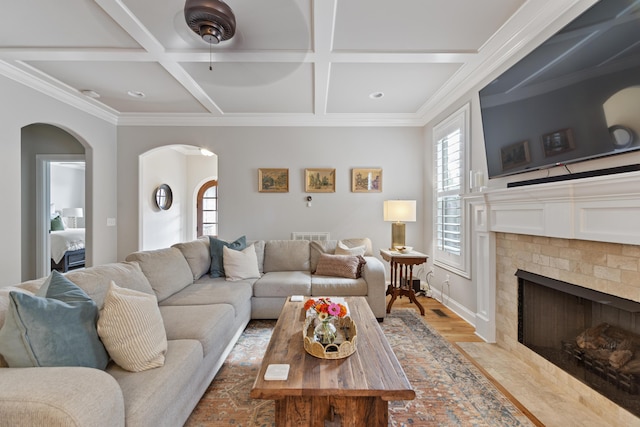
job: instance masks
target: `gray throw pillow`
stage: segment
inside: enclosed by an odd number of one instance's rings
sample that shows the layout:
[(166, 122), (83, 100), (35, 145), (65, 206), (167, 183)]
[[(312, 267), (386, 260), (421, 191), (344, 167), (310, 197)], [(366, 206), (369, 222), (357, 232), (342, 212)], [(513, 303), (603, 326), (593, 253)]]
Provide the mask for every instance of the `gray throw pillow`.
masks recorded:
[(4, 325), (0, 331), (0, 352), (10, 367), (82, 366), (100, 369), (105, 369), (109, 360), (109, 356), (98, 336), (96, 328), (98, 309), (94, 301), (82, 290), (57, 271), (53, 271), (40, 290), (34, 295), (13, 291), (9, 293), (10, 300)]
[(229, 242), (210, 236), (210, 248), (211, 258), (210, 277), (225, 277), (223, 262), (223, 247), (228, 247), (228, 248), (241, 251), (246, 248), (246, 236), (242, 236), (232, 242)]

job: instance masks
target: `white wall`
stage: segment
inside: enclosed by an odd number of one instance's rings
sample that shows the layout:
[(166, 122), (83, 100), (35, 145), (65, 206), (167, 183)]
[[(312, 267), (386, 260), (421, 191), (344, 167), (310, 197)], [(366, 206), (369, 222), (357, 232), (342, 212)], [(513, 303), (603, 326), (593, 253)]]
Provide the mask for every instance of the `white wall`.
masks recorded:
[(4, 223), (3, 243), (0, 247), (0, 270), (4, 272), (0, 278), (0, 286), (15, 284), (21, 281), (21, 255), (22, 249), (21, 232), (24, 213), (21, 210), (21, 128), (34, 123), (46, 123), (60, 127), (76, 137), (85, 147), (87, 163), (86, 219), (93, 232), (87, 236), (87, 265), (100, 264), (116, 261), (116, 227), (106, 227), (107, 217), (116, 218), (117, 207), (116, 188), (113, 184), (116, 179), (116, 129), (114, 125), (51, 98), (4, 77), (0, 76), (0, 115), (2, 119), (0, 127), (0, 149), (2, 153), (0, 172), (0, 182), (4, 182), (2, 209), (0, 209), (0, 222)]
[(203, 184), (209, 181), (218, 179), (218, 157), (214, 153), (214, 156), (209, 156), (191, 155), (187, 156), (187, 194), (190, 198), (187, 206), (186, 240), (191, 240), (197, 238), (197, 219), (196, 200), (198, 191)]
[[(140, 227), (142, 231), (141, 240), (141, 249), (146, 250), (165, 248), (182, 241), (186, 240), (187, 209), (190, 199), (187, 189), (187, 163), (186, 156), (172, 149), (157, 149), (143, 155), (140, 160), (142, 197), (140, 199)], [(154, 193), (155, 189), (162, 184), (168, 184), (172, 191), (173, 199), (172, 206), (167, 210), (161, 210), (155, 205)]]
[[(51, 184), (50, 193), (50, 202), (55, 205), (55, 210), (62, 212), (64, 208), (82, 208), (84, 211), (85, 197), (85, 171), (81, 169), (67, 167), (52, 163), (50, 167), (50, 180)], [(84, 228), (84, 217), (76, 218), (77, 228)]]
[[(119, 205), (118, 257), (122, 258), (141, 247), (138, 238), (138, 209), (140, 197), (137, 187), (130, 183), (138, 181), (138, 156), (153, 148), (175, 144), (185, 144), (207, 148), (218, 155), (218, 172), (220, 207), (220, 237), (233, 239), (245, 234), (248, 239), (289, 239), (292, 231), (329, 231), (334, 239), (364, 236), (371, 237), (375, 249), (386, 247), (390, 244), (391, 225), (383, 221), (383, 201), (387, 199), (415, 199), (421, 207), (424, 199), (423, 169), (424, 146), (421, 128), (341, 128), (219, 127), (213, 129), (205, 127), (123, 127), (118, 128), (118, 183)], [(312, 193), (313, 201), (311, 208), (306, 206), (303, 177), (305, 168), (336, 168), (336, 193)], [(383, 193), (351, 193), (351, 169), (355, 167), (379, 167), (383, 169)], [(290, 168), (289, 193), (258, 193), (258, 168)], [(424, 225), (423, 212), (419, 209), (417, 222), (407, 224), (407, 243), (419, 250), (425, 249), (422, 238)]]

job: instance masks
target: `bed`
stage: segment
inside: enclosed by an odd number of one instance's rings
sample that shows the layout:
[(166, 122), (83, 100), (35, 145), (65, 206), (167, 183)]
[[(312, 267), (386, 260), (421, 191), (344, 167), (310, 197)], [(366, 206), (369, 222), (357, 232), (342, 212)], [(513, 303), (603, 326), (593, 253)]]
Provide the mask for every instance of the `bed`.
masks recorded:
[(84, 267), (85, 263), (85, 228), (68, 228), (68, 229), (57, 231), (51, 231), (50, 235), (51, 253), (51, 269), (66, 272), (72, 269)]

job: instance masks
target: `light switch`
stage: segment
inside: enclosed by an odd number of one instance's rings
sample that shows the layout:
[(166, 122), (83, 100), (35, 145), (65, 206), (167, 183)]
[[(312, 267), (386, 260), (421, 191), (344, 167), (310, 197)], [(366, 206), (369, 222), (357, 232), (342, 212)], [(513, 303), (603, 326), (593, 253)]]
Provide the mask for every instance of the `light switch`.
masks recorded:
[(116, 226), (116, 218), (107, 218), (107, 226)]

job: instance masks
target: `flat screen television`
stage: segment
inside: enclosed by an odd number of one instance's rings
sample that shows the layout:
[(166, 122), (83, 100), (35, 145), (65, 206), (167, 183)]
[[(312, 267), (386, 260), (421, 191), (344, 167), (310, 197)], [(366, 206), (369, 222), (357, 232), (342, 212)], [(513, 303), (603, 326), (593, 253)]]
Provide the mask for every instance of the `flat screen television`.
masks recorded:
[(479, 93), (489, 178), (511, 175), (640, 149), (640, 0), (601, 0), (578, 17), (482, 89)]

